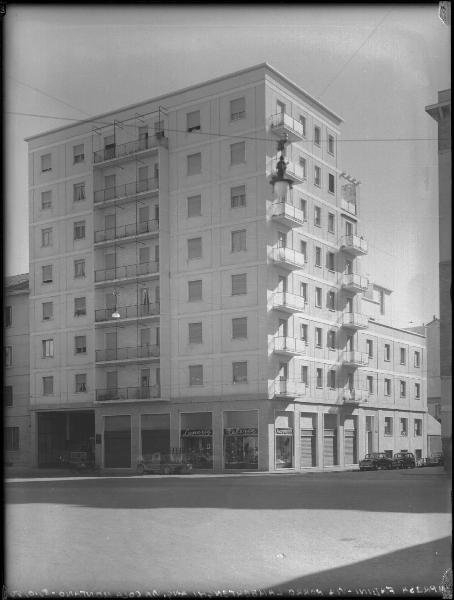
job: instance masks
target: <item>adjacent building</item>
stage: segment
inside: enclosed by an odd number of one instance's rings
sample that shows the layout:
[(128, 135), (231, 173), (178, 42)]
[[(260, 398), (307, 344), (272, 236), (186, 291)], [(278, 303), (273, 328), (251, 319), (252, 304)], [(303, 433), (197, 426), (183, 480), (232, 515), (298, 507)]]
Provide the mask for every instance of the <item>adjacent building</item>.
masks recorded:
[[(425, 336), (393, 327), (389, 319), (390, 290), (370, 282), (361, 270), (361, 259), (369, 250), (360, 222), (359, 181), (342, 170), (338, 153), (341, 118), (267, 63), (27, 139), (29, 148), (30, 266), (30, 365), (32, 458), (36, 466), (54, 465), (63, 450), (92, 448), (102, 469), (134, 469), (138, 455), (182, 449), (197, 468), (216, 471), (327, 468), (352, 468), (367, 451), (414, 451), (419, 458), (427, 455), (426, 352)], [(293, 187), (283, 194), (269, 184), (281, 154), (285, 153), (286, 172)]]

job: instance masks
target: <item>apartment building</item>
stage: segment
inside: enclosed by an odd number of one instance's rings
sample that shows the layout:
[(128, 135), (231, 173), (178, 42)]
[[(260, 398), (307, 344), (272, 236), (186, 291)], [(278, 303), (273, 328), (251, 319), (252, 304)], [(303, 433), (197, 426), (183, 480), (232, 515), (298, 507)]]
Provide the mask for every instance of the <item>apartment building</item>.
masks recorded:
[[(151, 100), (28, 139), (30, 195), (30, 276), (32, 448), (35, 466), (53, 465), (64, 449), (89, 447), (102, 469), (135, 468), (137, 456), (179, 448), (190, 455), (195, 468), (219, 471), (352, 467), (366, 451), (412, 450), (425, 457), (426, 397), (425, 337), (380, 323), (387, 303), (371, 319), (362, 308), (369, 283), (361, 271), (361, 256), (369, 251), (360, 224), (359, 182), (341, 169), (338, 152), (341, 118), (266, 63)], [(285, 164), (286, 192), (276, 180), (276, 168), (282, 154)], [(368, 305), (374, 306), (374, 291)]]
[(29, 381), (30, 373), (29, 350), (29, 274), (21, 274), (5, 278), (4, 284), (4, 320), (4, 358), (3, 405), (4, 427), (3, 431), (4, 443), (4, 465), (14, 467), (22, 467), (30, 465), (30, 436)]

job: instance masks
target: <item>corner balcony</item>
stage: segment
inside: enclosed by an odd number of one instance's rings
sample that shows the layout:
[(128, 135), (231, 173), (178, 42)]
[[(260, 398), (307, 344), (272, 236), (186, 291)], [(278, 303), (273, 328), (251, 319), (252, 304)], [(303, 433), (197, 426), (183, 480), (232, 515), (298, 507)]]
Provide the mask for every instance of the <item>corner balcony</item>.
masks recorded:
[[(116, 322), (128, 319), (133, 319), (158, 316), (160, 312), (160, 303), (151, 303), (147, 304), (126, 306), (120, 306), (109, 308), (95, 309), (95, 323), (110, 322)], [(116, 310), (120, 316), (119, 318), (112, 318), (112, 314)]]
[(129, 387), (119, 388), (96, 389), (96, 402), (115, 402), (132, 400), (150, 400), (160, 398), (160, 385), (156, 385), (152, 386)]
[(304, 355), (306, 352), (306, 345), (304, 341), (295, 338), (284, 336), (275, 336), (273, 342), (273, 352), (280, 355), (289, 356), (293, 356)]
[(344, 289), (354, 292), (365, 292), (368, 288), (368, 279), (360, 275), (353, 273), (345, 274), (342, 279), (342, 285)]
[(341, 326), (356, 330), (361, 329), (366, 329), (368, 326), (368, 317), (360, 313), (343, 313), (342, 316)]
[(139, 195), (158, 191), (159, 187), (159, 179), (154, 177), (142, 180), (134, 181), (119, 185), (94, 191), (94, 203), (98, 204), (121, 199), (133, 199)]
[(351, 214), (356, 215), (357, 212), (356, 203), (347, 201), (348, 200), (342, 199), (341, 200), (341, 209)]
[(160, 345), (149, 344), (145, 346), (137, 346), (121, 348), (112, 348), (95, 350), (95, 362), (98, 363), (124, 362), (142, 360), (142, 359), (147, 360), (155, 358), (159, 358), (160, 352)]
[(147, 220), (149, 221), (138, 222), (106, 229), (98, 230), (94, 232), (94, 243), (98, 244), (119, 239), (124, 239), (130, 237), (136, 237), (142, 235), (153, 233), (158, 233), (159, 229), (159, 220)]
[(274, 263), (279, 265), (289, 270), (302, 269), (305, 263), (304, 255), (290, 248), (273, 246), (271, 249), (271, 258)]
[(306, 394), (306, 384), (302, 382), (291, 381), (284, 379), (273, 381), (274, 387), (274, 394), (276, 397), (291, 398), (301, 396)]
[(167, 147), (167, 138), (162, 134), (159, 134), (121, 144), (114, 144), (106, 148), (94, 152), (93, 157), (93, 161), (96, 166), (104, 166), (120, 159), (129, 158), (133, 158), (137, 155), (144, 156), (149, 153), (155, 152), (160, 147)]
[(354, 388), (352, 389), (344, 389), (341, 393), (339, 397), (339, 403), (343, 405), (352, 405), (357, 406), (362, 403), (368, 401), (368, 393), (364, 390)]
[(278, 310), (292, 314), (296, 312), (302, 312), (306, 310), (307, 304), (303, 297), (291, 293), (285, 292), (278, 292), (273, 294), (272, 301), (272, 308)]
[(150, 262), (137, 264), (104, 269), (95, 270), (95, 283), (101, 283), (109, 281), (124, 280), (139, 277), (144, 277), (149, 275), (158, 274), (159, 270), (159, 263), (151, 260)]
[(303, 225), (305, 221), (304, 214), (301, 210), (286, 202), (274, 202), (272, 205), (272, 211), (271, 213), (273, 221), (281, 223), (289, 227), (293, 227), (295, 226), (299, 227)]
[(369, 362), (369, 357), (367, 353), (363, 353), (358, 351), (344, 351), (342, 355), (342, 362), (344, 366), (363, 367), (368, 366)]
[(288, 160), (286, 171), (286, 176), (290, 179), (296, 184), (300, 184), (307, 180), (306, 171), (303, 167), (298, 164)]
[(271, 116), (270, 121), (271, 131), (276, 134), (280, 138), (282, 138), (284, 134), (287, 134), (287, 138), (289, 142), (294, 142), (302, 140), (304, 137), (304, 129), (302, 124), (284, 112), (280, 112)]
[(344, 235), (341, 239), (341, 249), (355, 256), (364, 255), (368, 254), (368, 245), (366, 240), (362, 236), (352, 235)]

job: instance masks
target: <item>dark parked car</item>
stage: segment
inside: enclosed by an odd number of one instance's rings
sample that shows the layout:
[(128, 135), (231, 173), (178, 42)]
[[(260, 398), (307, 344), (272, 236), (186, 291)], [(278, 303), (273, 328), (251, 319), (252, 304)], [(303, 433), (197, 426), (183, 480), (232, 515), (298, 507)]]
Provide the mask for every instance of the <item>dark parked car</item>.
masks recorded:
[(388, 457), (383, 453), (372, 453), (366, 454), (365, 458), (359, 462), (359, 467), (360, 471), (369, 470), (388, 469), (392, 469), (392, 459)]
[(392, 468), (404, 469), (409, 468), (415, 468), (416, 464), (416, 460), (414, 454), (409, 452), (399, 452), (394, 455), (392, 462)]
[(425, 466), (442, 466), (443, 464), (443, 457), (442, 453), (433, 453), (431, 456), (426, 458), (425, 461)]

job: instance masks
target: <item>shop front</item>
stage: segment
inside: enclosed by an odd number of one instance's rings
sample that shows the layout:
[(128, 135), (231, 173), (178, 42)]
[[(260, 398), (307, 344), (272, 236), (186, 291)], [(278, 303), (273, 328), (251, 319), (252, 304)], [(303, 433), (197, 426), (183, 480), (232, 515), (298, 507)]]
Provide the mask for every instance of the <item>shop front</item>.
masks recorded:
[(317, 445), (316, 431), (317, 423), (317, 413), (301, 413), (300, 418), (300, 434), (301, 438), (300, 443), (300, 468), (315, 467), (317, 463), (316, 449)]
[(181, 449), (187, 460), (196, 469), (213, 469), (213, 450), (212, 417), (212, 413), (181, 413)]
[(294, 421), (294, 412), (287, 412), (281, 411), (275, 413), (275, 469), (279, 469), (292, 468), (294, 464), (293, 458), (294, 452), (294, 445), (293, 441), (294, 437), (294, 429), (293, 425)]
[(114, 416), (104, 416), (104, 468), (131, 468), (131, 419), (130, 415), (116, 415)]
[(344, 420), (344, 465), (356, 464), (358, 463), (357, 440), (357, 419), (356, 415), (351, 417), (346, 417)]
[(227, 470), (239, 469), (258, 470), (258, 411), (226, 411), (224, 414), (224, 468)]
[(94, 455), (95, 423), (94, 411), (51, 411), (37, 413), (38, 467), (54, 467), (61, 466), (61, 461), (69, 452), (78, 451), (84, 451)]
[(141, 414), (141, 450), (142, 456), (156, 454), (154, 453), (166, 454), (170, 454), (170, 414)]
[(324, 466), (334, 466), (338, 464), (337, 447), (337, 414), (324, 414), (323, 448), (324, 455), (323, 456), (323, 462)]

